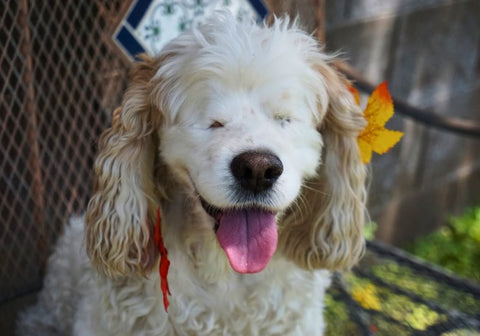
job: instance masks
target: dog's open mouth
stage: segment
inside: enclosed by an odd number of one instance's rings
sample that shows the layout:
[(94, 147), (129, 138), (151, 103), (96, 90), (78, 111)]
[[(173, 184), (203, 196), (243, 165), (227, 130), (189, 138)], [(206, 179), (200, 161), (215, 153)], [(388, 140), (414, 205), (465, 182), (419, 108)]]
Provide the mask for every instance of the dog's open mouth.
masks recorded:
[(215, 207), (209, 204), (202, 199), (202, 205), (206, 212), (216, 220), (216, 233), (219, 244), (225, 252), (233, 269), (239, 273), (256, 273), (262, 271), (267, 265), (274, 253), (276, 249), (278, 239), (276, 221), (274, 212), (255, 207), (236, 209), (227, 209), (223, 210)]

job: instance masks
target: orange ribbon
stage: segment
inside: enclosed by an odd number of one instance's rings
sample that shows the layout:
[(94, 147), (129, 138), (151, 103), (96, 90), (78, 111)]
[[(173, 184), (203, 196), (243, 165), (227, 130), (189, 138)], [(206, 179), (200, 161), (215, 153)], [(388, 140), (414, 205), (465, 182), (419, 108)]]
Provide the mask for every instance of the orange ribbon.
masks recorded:
[(159, 268), (160, 282), (161, 290), (163, 294), (163, 301), (165, 310), (168, 314), (169, 301), (168, 300), (168, 295), (171, 295), (168, 283), (167, 277), (170, 264), (170, 260), (168, 258), (168, 254), (167, 250), (164, 245), (161, 230), (160, 207), (157, 210), (157, 218), (155, 232), (155, 242), (158, 248), (160, 256), (160, 263)]

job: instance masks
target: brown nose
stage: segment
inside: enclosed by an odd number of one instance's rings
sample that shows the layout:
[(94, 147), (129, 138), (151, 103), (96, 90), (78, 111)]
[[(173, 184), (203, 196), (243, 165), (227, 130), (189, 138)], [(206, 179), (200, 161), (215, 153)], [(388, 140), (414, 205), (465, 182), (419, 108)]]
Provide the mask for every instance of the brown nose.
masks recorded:
[(271, 188), (274, 183), (283, 172), (283, 165), (279, 158), (271, 153), (265, 152), (247, 151), (236, 156), (232, 161), (230, 167), (233, 174), (236, 179), (244, 189), (258, 193)]

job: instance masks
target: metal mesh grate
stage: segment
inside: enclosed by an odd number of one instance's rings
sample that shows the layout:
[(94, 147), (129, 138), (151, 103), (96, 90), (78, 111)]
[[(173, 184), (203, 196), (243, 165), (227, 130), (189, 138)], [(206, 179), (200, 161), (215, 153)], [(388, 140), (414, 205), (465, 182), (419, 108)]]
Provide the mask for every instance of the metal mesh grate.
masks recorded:
[(336, 274), (327, 299), (326, 317), (328, 322), (327, 335), (360, 335), (365, 336), (384, 335), (435, 336), (439, 335), (452, 336), (480, 336), (480, 286), (468, 280), (460, 278), (441, 269), (421, 261), (401, 251), (378, 242), (369, 242), (368, 252), (359, 265), (354, 268), (352, 272), (342, 275)]
[(111, 112), (118, 104), (126, 84), (127, 66), (109, 43), (111, 31), (128, 2), (103, 0), (67, 1), (19, 1), (0, 1), (0, 139), (0, 302), (40, 287), (43, 267), (53, 244), (68, 216), (79, 213), (85, 209), (91, 184), (90, 172), (96, 146), (95, 139), (109, 121)]

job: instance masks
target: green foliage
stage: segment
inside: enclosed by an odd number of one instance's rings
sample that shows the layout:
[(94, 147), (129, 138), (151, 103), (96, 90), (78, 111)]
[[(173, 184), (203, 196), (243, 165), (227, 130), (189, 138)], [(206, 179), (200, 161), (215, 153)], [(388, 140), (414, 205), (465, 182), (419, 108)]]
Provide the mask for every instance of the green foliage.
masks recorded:
[(480, 207), (476, 207), (466, 211), (466, 213), (460, 217), (450, 218), (446, 226), (434, 233), (425, 237), (418, 239), (414, 245), (407, 249), (413, 254), (452, 271), (458, 275), (470, 278), (480, 283)]
[(375, 239), (375, 233), (378, 227), (377, 223), (375, 222), (370, 222), (366, 224), (365, 225), (364, 231), (365, 239), (367, 240), (371, 240)]

